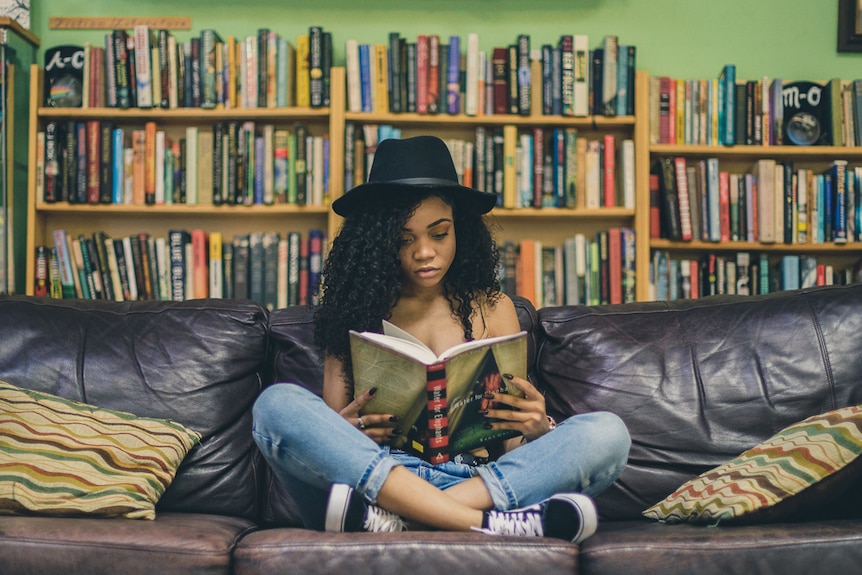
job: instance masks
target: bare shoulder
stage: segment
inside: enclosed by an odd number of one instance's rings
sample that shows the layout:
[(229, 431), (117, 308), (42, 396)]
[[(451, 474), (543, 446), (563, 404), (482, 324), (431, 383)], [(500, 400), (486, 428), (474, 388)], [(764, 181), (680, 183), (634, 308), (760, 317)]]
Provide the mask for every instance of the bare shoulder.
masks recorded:
[(513, 302), (507, 295), (501, 293), (497, 298), (492, 301), (486, 300), (482, 302), (489, 337), (493, 337), (515, 333), (521, 330), (519, 319)]

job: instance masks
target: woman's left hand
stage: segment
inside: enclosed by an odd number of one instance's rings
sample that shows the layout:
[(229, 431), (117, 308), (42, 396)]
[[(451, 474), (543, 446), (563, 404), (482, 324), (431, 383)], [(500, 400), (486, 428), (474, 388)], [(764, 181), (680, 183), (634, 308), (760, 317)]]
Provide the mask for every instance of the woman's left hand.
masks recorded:
[[(523, 378), (507, 374), (503, 376), (507, 381), (506, 386), (511, 385), (521, 390), (524, 394), (524, 398), (505, 393), (494, 393), (493, 398), (486, 396), (494, 402), (496, 407), (487, 411), (487, 417), (499, 420), (499, 421), (488, 422), (492, 429), (503, 429), (519, 431), (527, 441), (534, 440), (550, 431), (550, 423), (546, 413), (545, 398), (530, 382)], [(499, 408), (502, 404), (512, 409)]]

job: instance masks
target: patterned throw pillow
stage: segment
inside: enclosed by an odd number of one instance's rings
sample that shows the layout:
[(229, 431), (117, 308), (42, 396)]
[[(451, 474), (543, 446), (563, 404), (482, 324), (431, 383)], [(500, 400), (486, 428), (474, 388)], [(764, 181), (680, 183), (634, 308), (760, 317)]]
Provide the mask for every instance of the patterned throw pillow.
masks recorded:
[(681, 522), (715, 524), (722, 522), (747, 523), (783, 520), (796, 514), (816, 509), (841, 493), (843, 489), (862, 476), (862, 424), (862, 404), (814, 416), (781, 430), (768, 440), (744, 452), (738, 457), (687, 482), (662, 501), (643, 511), (644, 516), (669, 523)]
[(22, 388), (0, 381), (0, 514), (119, 517), (154, 519), (156, 503), (174, 478), (176, 470), (190, 449), (200, 441), (200, 435), (175, 422), (139, 417), (126, 413), (83, 404), (48, 394)]

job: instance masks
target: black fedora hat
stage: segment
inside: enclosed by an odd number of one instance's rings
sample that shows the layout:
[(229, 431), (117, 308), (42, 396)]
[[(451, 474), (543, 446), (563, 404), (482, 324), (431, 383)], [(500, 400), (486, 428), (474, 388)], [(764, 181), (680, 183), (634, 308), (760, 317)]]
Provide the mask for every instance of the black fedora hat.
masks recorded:
[(386, 139), (378, 145), (367, 182), (354, 188), (333, 202), (332, 209), (341, 216), (349, 216), (372, 198), (405, 193), (426, 193), (430, 191), (444, 191), (458, 204), (483, 214), (493, 209), (498, 198), (495, 194), (478, 191), (460, 184), (451, 155), (444, 141), (434, 136), (420, 136), (406, 139)]

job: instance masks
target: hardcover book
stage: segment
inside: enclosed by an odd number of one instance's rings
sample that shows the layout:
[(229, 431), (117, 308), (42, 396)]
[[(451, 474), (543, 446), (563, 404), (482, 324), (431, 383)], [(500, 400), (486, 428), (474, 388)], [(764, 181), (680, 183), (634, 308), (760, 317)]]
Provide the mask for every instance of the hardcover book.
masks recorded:
[(46, 104), (53, 107), (81, 107), (83, 100), (84, 47), (76, 45), (62, 45), (46, 49), (44, 59), (45, 64)]
[(390, 413), (397, 416), (404, 432), (393, 440), (392, 446), (412, 453), (433, 464), (446, 462), (455, 456), (494, 442), (517, 436), (517, 432), (510, 430), (490, 430), (484, 427), (489, 420), (481, 411), (498, 407), (483, 396), (489, 392), (523, 395), (515, 386), (509, 387), (502, 375), (506, 373), (526, 377), (526, 333), (470, 341), (452, 347), (438, 355), (413, 336), (384, 320), (384, 334), (350, 331), (355, 394), (360, 395), (375, 386), (379, 389), (362, 413)]

